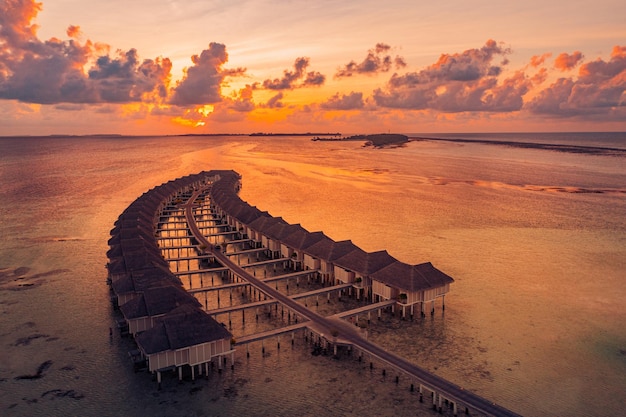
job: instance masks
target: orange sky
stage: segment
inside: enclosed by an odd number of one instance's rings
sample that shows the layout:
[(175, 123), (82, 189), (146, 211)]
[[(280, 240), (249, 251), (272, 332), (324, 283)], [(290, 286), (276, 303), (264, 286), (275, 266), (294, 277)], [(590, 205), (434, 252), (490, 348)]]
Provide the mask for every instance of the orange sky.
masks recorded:
[(232, 0), (225, 5), (206, 1), (150, 0), (93, 2), (73, 0), (58, 0), (39, 3), (29, 0), (0, 0), (0, 135), (90, 134), (95, 133), (143, 134), (285, 132), (341, 132), (345, 134), (385, 132), (585, 131), (626, 130), (626, 1), (598, 0), (591, 9), (586, 2), (527, 1), (519, 4), (453, 0), (436, 5), (402, 0), (346, 2), (328, 1)]

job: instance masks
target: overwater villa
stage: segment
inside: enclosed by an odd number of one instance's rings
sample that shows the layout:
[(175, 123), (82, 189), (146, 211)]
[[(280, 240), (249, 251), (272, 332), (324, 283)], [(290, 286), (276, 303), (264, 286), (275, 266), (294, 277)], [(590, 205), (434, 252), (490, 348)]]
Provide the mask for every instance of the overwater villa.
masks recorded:
[[(128, 353), (137, 368), (143, 365), (155, 375), (160, 387), (163, 372), (174, 370), (182, 380), (184, 369), (193, 378), (215, 367), (221, 370), (230, 355), (233, 368), (235, 347), (287, 333), (302, 331), (320, 345), (332, 345), (336, 355), (339, 345), (360, 350), (359, 359), (364, 353), (370, 356), (370, 369), (375, 359), (402, 372), (419, 384), (420, 403), (424, 394), (429, 394), (434, 409), (441, 411), (446, 405), (455, 416), (460, 408), (494, 416), (516, 416), (512, 412), (443, 379), (371, 343), (352, 325), (341, 319), (377, 309), (380, 317), (382, 308), (400, 309), (403, 317), (435, 312), (435, 300), (441, 299), (442, 310), (453, 279), (427, 262), (415, 265), (403, 263), (384, 251), (366, 252), (349, 240), (335, 241), (320, 231), (310, 232), (298, 224), (294, 225), (248, 204), (238, 197), (242, 178), (234, 171), (208, 171), (170, 181), (143, 194), (122, 213), (111, 232), (107, 267), (112, 301), (123, 316), (117, 323), (123, 333), (134, 336), (138, 348)], [(287, 326), (243, 337), (237, 343), (225, 326), (214, 319), (220, 314), (229, 314), (239, 310), (245, 323), (244, 309), (268, 308), (277, 312), (279, 304), (281, 313), (286, 310)], [(355, 298), (369, 302), (364, 306), (328, 317), (319, 315), (296, 300), (307, 297), (346, 291)], [(317, 277), (323, 288), (289, 296), (268, 285), (268, 281), (302, 276)], [(293, 272), (261, 279), (246, 271), (246, 266), (279, 264)], [(241, 288), (245, 304), (219, 308), (219, 290)], [(202, 282), (203, 272), (222, 274), (228, 284), (205, 286)], [(217, 290), (218, 309), (208, 310), (206, 292)], [(239, 256), (263, 256), (262, 262), (239, 265)], [(192, 288), (192, 274), (200, 274), (200, 288)], [(244, 245), (244, 250), (227, 252), (229, 245)], [(184, 289), (180, 276), (189, 276), (189, 288)], [(205, 306), (196, 297), (197, 293), (205, 293)], [(188, 267), (179, 272), (179, 262)], [(170, 269), (170, 261), (175, 263), (175, 272)], [(235, 254), (237, 263), (230, 259)], [(204, 229), (215, 230), (205, 234)]]

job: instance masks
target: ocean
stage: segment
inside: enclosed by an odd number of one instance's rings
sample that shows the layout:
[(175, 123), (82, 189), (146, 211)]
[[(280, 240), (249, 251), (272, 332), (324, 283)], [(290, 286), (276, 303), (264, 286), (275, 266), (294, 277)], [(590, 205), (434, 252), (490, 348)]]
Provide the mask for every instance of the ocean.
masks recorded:
[[(258, 343), (237, 352), (234, 369), (180, 384), (175, 376), (165, 377), (161, 391), (150, 374), (134, 372), (126, 353), (134, 347), (131, 340), (109, 332), (118, 316), (110, 304), (105, 268), (108, 234), (120, 213), (143, 192), (170, 179), (209, 169), (234, 169), (242, 175), (241, 198), (275, 216), (338, 240), (349, 239), (366, 251), (384, 250), (406, 263), (430, 262), (455, 279), (443, 313), (438, 303), (435, 315), (408, 321), (387, 314), (367, 327), (370, 340), (472, 391), (525, 416), (613, 416), (622, 414), (626, 396), (626, 209), (626, 133), (528, 134), (416, 134), (408, 136), (443, 140), (415, 140), (401, 147), (376, 149), (357, 142), (313, 142), (306, 136), (252, 137), (244, 136), (0, 138), (0, 370), (0, 413), (4, 416), (240, 416), (410, 416), (434, 414), (401, 376), (397, 385), (393, 374), (346, 357), (314, 356), (306, 342), (297, 338), (294, 346), (267, 343), (265, 355)], [(251, 332), (237, 321), (232, 333)]]

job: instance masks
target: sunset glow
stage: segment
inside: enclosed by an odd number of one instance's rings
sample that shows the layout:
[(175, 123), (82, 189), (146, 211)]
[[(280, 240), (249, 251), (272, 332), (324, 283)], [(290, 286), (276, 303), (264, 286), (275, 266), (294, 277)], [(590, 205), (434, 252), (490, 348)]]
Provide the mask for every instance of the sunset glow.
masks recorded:
[(218, 5), (200, 1), (105, 2), (0, 0), (0, 135), (90, 134), (94, 133), (151, 134), (283, 132), (331, 132), (354, 133), (397, 132), (626, 130), (626, 5), (623, 1), (601, 0), (591, 8), (584, 2), (532, 1), (517, 5), (454, 1), (438, 6), (398, 0), (384, 2), (329, 2), (236, 1)]

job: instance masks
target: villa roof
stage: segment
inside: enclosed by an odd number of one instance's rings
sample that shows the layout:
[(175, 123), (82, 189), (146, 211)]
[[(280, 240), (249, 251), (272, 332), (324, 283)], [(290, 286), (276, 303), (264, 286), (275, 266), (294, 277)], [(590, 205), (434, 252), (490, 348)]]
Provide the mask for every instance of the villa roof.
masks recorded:
[(260, 217), (251, 222), (249, 226), (255, 230), (267, 236), (270, 229), (278, 223), (288, 224), (280, 217), (264, 216)]
[(312, 256), (332, 263), (353, 251), (360, 250), (351, 240), (347, 240), (336, 242), (330, 238), (324, 235), (324, 236), (314, 243), (308, 246), (303, 251), (311, 256)]
[(395, 263), (399, 261), (393, 257), (385, 250), (369, 253), (359, 248), (351, 251), (342, 257), (335, 260), (334, 264), (345, 269), (351, 270), (360, 274), (363, 276), (368, 276), (375, 272), (380, 270), (391, 264)]
[(137, 335), (136, 341), (140, 349), (147, 355), (165, 351), (171, 351), (222, 339), (231, 339), (232, 335), (228, 330), (200, 309), (188, 304), (179, 307), (162, 317), (158, 318), (154, 326), (150, 329)]
[(196, 298), (191, 295), (181, 287), (170, 285), (147, 289), (137, 297), (120, 306), (120, 310), (126, 319), (134, 319), (144, 317), (152, 317), (165, 314), (184, 304), (190, 304), (200, 307), (201, 305)]
[(400, 262), (395, 262), (377, 271), (370, 275), (372, 279), (400, 289), (412, 292), (438, 287), (454, 282), (452, 278), (436, 268), (429, 262), (416, 265), (411, 265)]
[(112, 288), (117, 295), (131, 293), (140, 293), (148, 289), (168, 285), (181, 286), (180, 280), (169, 271), (159, 267), (152, 266), (142, 269), (128, 271), (126, 275), (111, 283)]

